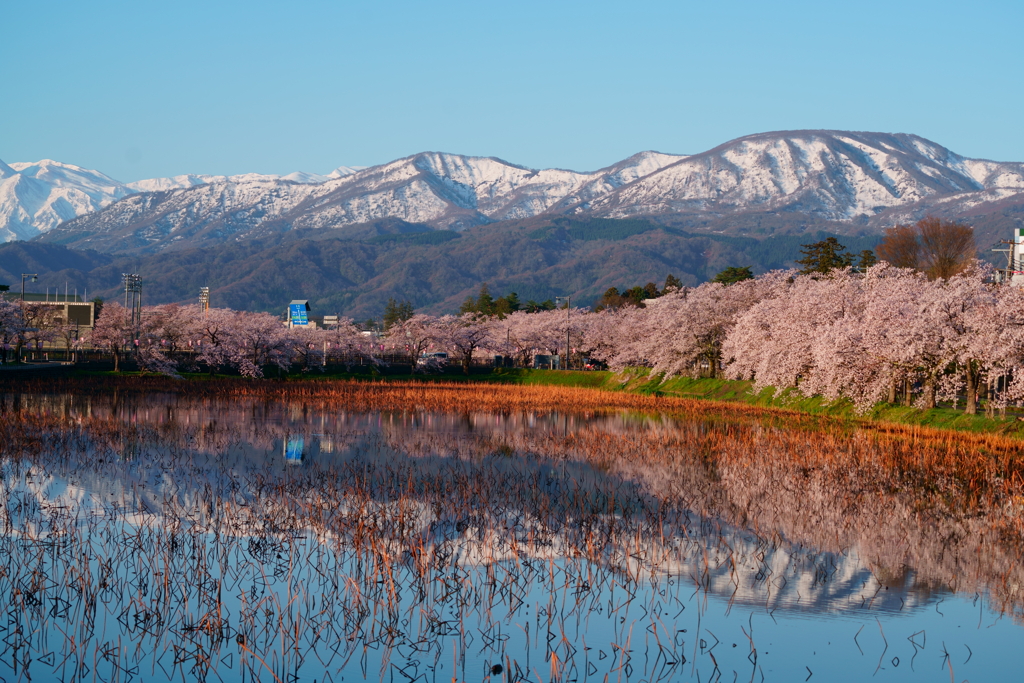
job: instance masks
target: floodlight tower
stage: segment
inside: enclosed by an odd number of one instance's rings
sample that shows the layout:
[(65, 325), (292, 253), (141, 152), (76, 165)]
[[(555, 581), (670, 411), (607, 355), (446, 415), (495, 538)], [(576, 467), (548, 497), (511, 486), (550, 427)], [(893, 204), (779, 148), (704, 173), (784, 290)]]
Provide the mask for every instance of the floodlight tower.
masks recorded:
[(133, 327), (137, 325), (141, 324), (141, 276), (138, 274), (133, 274), (123, 273), (122, 276), (125, 289), (125, 307), (130, 323)]
[(24, 304), (25, 292), (25, 282), (27, 278), (31, 278), (31, 282), (36, 282), (38, 278), (37, 274), (33, 273), (22, 273), (22, 283), (21, 300)]
[(200, 290), (200, 297), (199, 295), (200, 306), (204, 316), (205, 317), (209, 308), (210, 300), (209, 287), (201, 287)]

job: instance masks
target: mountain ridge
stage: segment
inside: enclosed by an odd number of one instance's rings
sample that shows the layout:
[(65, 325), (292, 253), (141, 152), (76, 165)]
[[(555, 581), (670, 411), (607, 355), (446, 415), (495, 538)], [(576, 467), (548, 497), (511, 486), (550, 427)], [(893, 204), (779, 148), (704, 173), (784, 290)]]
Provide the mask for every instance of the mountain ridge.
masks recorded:
[[(456, 233), (390, 219), (352, 227), (349, 237), (341, 237), (336, 230), (299, 229), (221, 245), (217, 250), (195, 245), (158, 253), (114, 254), (68, 248), (36, 240), (0, 245), (0, 282), (16, 282), (19, 272), (38, 272), (37, 292), (53, 287), (116, 299), (121, 295), (121, 273), (140, 273), (147, 304), (194, 302), (200, 287), (209, 287), (214, 305), (279, 313), (290, 299), (308, 299), (318, 313), (337, 313), (362, 319), (380, 314), (389, 297), (411, 302), (417, 310), (435, 313), (454, 312), (468, 295), (475, 295), (485, 281), (495, 295), (515, 290), (523, 301), (571, 294), (574, 302), (590, 304), (610, 287), (626, 288), (651, 282), (661, 284), (670, 272), (688, 287), (701, 283), (730, 265), (752, 265), (756, 272), (791, 266), (803, 243), (821, 238), (822, 232), (762, 239), (691, 233), (645, 220), (587, 219), (541, 217), (480, 225)], [(877, 238), (842, 238), (852, 253), (873, 246)]]
[(298, 172), (285, 175), (247, 174), (228, 176), (187, 174), (165, 178), (158, 178), (122, 183), (98, 171), (50, 159), (43, 159), (38, 161), (6, 163), (0, 159), (0, 242), (30, 239), (37, 237), (63, 222), (99, 210), (123, 197), (140, 192), (182, 189), (213, 182), (252, 182), (280, 180), (302, 184), (322, 183), (360, 171), (363, 167), (340, 166), (326, 175)]
[(982, 216), (1020, 195), (1024, 202), (1024, 163), (970, 159), (915, 134), (805, 130), (759, 133), (738, 138), (695, 155), (675, 155), (652, 151), (640, 152), (607, 167), (586, 173), (562, 169), (530, 169), (501, 159), (425, 151), (373, 167), (347, 170), (320, 182), (296, 182), (313, 176), (180, 176), (167, 180), (191, 185), (177, 188), (170, 181), (136, 186), (156, 189), (128, 194), (95, 211), (49, 227), (39, 240), (114, 253), (151, 253), (201, 244), (213, 245), (305, 228), (340, 230), (384, 219), (394, 219), (438, 229), (461, 231), (477, 225), (549, 215), (613, 218), (645, 218), (687, 229), (716, 222), (739, 234), (765, 219), (789, 226), (788, 230), (814, 230), (832, 222), (873, 233), (903, 217), (933, 210), (956, 216), (958, 209)]

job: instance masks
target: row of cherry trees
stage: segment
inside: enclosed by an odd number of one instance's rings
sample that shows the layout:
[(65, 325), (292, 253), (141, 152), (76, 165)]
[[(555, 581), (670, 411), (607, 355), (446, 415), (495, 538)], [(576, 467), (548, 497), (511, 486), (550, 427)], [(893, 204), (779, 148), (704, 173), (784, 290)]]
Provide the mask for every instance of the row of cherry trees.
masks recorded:
[(756, 388), (792, 389), (805, 396), (819, 395), (827, 399), (849, 398), (862, 411), (879, 401), (912, 403), (925, 408), (966, 395), (966, 411), (976, 412), (979, 392), (986, 392), (993, 407), (1024, 399), (1024, 326), (1024, 292), (1018, 288), (991, 284), (989, 271), (981, 265), (947, 279), (929, 280), (921, 273), (880, 263), (862, 274), (846, 269), (823, 275), (778, 272), (729, 285), (710, 283), (663, 298), (656, 305), (618, 313), (619, 343), (609, 358), (613, 367), (645, 365), (665, 374), (722, 373), (729, 378), (753, 380)]
[(979, 394), (987, 395), (993, 408), (1024, 397), (1024, 290), (992, 283), (988, 267), (979, 265), (947, 279), (930, 280), (920, 272), (879, 263), (862, 273), (843, 268), (826, 274), (779, 271), (730, 284), (707, 283), (695, 288), (674, 290), (642, 307), (626, 307), (594, 313), (581, 309), (512, 314), (504, 318), (416, 316), (393, 331), (396, 337), (419, 340), (418, 350), (438, 344), (466, 362), (474, 351), (512, 355), (525, 365), (533, 353), (565, 353), (567, 331), (572, 354), (603, 360), (616, 370), (643, 365), (663, 375), (701, 375), (753, 380), (757, 389), (791, 390), (803, 395), (850, 400), (862, 411), (882, 400), (927, 408), (966, 396), (966, 411), (976, 413)]
[[(198, 306), (169, 305), (143, 308), (142, 323), (133, 327), (124, 308), (113, 302), (104, 306), (89, 341), (92, 348), (104, 350), (113, 357), (116, 370), (128, 355), (146, 370), (170, 374), (201, 367), (212, 372), (231, 369), (252, 377), (261, 377), (266, 367), (290, 368), (295, 365), (310, 369), (333, 363), (381, 363), (385, 357), (403, 357), (423, 372), (431, 370), (437, 362), (416, 364), (416, 360), (442, 350), (467, 371), (475, 357), (490, 355), (517, 356), (521, 364), (528, 364), (533, 353), (556, 353), (565, 346), (567, 311), (516, 312), (502, 319), (474, 313), (436, 317), (418, 314), (392, 325), (384, 336), (363, 333), (347, 318), (330, 329), (307, 327), (286, 327), (275, 315), (218, 309), (201, 310)], [(580, 321), (589, 318), (581, 308), (569, 312), (572, 339), (581, 344), (583, 336)]]
[[(198, 366), (214, 371), (232, 368), (247, 376), (260, 377), (266, 367), (315, 367), (330, 363), (381, 362), (386, 355), (403, 356), (411, 361), (441, 350), (467, 371), (474, 358), (502, 355), (528, 366), (534, 354), (566, 354), (567, 343), (574, 366), (584, 357), (602, 360), (615, 370), (642, 365), (665, 375), (704, 375), (753, 380), (757, 388), (789, 389), (830, 399), (849, 398), (862, 410), (883, 399), (928, 407), (966, 395), (966, 410), (975, 412), (979, 392), (987, 393), (995, 406), (1024, 398), (1024, 330), (1024, 292), (1018, 288), (993, 285), (983, 266), (946, 279), (929, 280), (915, 271), (879, 263), (863, 274), (845, 270), (802, 275), (790, 270), (728, 284), (713, 283), (670, 291), (643, 306), (590, 312), (586, 309), (518, 311), (502, 317), (471, 313), (435, 317), (419, 314), (391, 326), (383, 337), (367, 336), (346, 319), (336, 329), (286, 328), (274, 315), (174, 305), (145, 308), (141, 326), (132, 328), (121, 305), (106, 304), (89, 342), (113, 355), (117, 364), (129, 353), (143, 368), (168, 374)], [(0, 339), (6, 346), (48, 333), (26, 328), (19, 307), (0, 303)]]
[(353, 362), (362, 359), (373, 360), (372, 341), (360, 335), (349, 320), (335, 330), (322, 330), (304, 327), (286, 328), (277, 317), (270, 314), (242, 312), (225, 309), (202, 310), (199, 306), (168, 305), (143, 308), (141, 324), (133, 325), (124, 307), (108, 302), (103, 308), (89, 341), (93, 348), (105, 350), (113, 357), (116, 371), (125, 358), (132, 357), (142, 369), (173, 375), (183, 370), (203, 369), (215, 372), (232, 369), (248, 377), (261, 377), (268, 366), (288, 369), (297, 363), (305, 367), (316, 367), (332, 361)]

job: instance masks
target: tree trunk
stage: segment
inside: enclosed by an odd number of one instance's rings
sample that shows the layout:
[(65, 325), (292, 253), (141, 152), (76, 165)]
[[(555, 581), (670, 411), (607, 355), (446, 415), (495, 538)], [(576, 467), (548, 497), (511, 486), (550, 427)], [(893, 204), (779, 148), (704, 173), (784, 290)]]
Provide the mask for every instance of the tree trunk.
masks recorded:
[(887, 403), (894, 405), (897, 403), (897, 388), (898, 380), (894, 379), (890, 383), (888, 393)]
[(936, 407), (936, 394), (935, 381), (934, 377), (930, 377), (925, 384), (925, 409), (932, 409)]
[(116, 350), (112, 353), (114, 360), (114, 372), (119, 372), (120, 368), (119, 369), (120, 353)]
[(977, 414), (978, 373), (973, 366), (973, 362), (968, 362), (966, 370), (967, 390), (965, 413), (973, 415)]
[(912, 383), (909, 379), (904, 379), (904, 396), (903, 405), (906, 407), (910, 407), (912, 404)]

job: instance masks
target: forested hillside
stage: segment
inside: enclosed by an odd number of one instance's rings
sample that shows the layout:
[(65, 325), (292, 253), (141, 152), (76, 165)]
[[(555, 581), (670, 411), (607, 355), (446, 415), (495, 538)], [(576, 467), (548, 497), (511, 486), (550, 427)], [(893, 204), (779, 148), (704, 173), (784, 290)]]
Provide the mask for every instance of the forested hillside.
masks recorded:
[[(37, 272), (40, 278), (33, 291), (65, 286), (109, 298), (116, 297), (124, 271), (142, 274), (144, 299), (149, 304), (194, 301), (201, 286), (210, 286), (213, 305), (279, 313), (291, 299), (308, 298), (315, 311), (363, 318), (380, 315), (388, 298), (411, 302), (417, 309), (433, 313), (453, 312), (486, 281), (494, 293), (516, 292), (522, 300), (541, 300), (568, 294), (583, 305), (590, 305), (609, 288), (663, 281), (671, 273), (687, 286), (697, 285), (729, 266), (752, 266), (755, 273), (791, 266), (799, 256), (800, 245), (822, 239), (824, 233), (779, 236), (762, 239), (712, 234), (695, 234), (643, 220), (553, 218), (549, 220), (479, 226), (463, 232), (417, 230), (416, 224), (389, 224), (385, 233), (368, 229), (361, 238), (339, 239), (322, 230), (294, 231), (267, 239), (230, 243), (213, 248), (170, 251), (157, 255), (121, 256), (77, 251), (50, 244), (17, 242), (0, 247), (0, 282), (20, 283), (20, 273)], [(879, 237), (841, 237), (851, 252), (873, 247)]]

